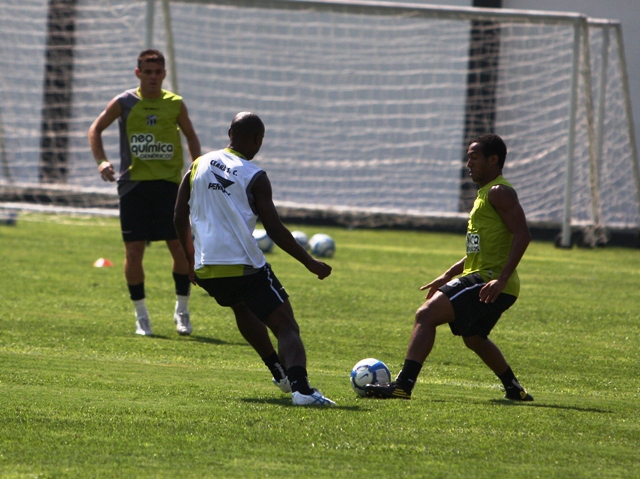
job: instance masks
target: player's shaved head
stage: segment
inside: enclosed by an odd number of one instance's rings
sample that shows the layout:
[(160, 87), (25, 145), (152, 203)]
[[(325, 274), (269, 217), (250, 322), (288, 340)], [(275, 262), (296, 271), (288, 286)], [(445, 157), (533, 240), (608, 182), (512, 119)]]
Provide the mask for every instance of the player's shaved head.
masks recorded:
[(230, 140), (229, 147), (240, 153), (246, 157), (250, 161), (260, 149), (263, 139), (265, 131), (265, 127), (261, 119), (254, 113), (245, 111), (237, 114), (234, 118), (228, 132)]
[(234, 137), (243, 136), (253, 136), (259, 134), (264, 133), (265, 127), (259, 116), (251, 112), (239, 112), (234, 118), (231, 124), (229, 134)]

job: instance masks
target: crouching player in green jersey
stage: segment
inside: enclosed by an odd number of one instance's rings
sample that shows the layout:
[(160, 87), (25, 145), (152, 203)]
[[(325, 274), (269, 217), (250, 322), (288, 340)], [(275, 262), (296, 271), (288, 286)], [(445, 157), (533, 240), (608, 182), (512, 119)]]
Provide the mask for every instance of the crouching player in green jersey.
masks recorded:
[(466, 243), (466, 256), (452, 266), (442, 275), (420, 289), (428, 291), (425, 303), (418, 309), (403, 368), (393, 383), (386, 385), (366, 385), (365, 392), (368, 397), (410, 399), (412, 391), (423, 364), (434, 346), (437, 326), (448, 323), (454, 335), (462, 336), (465, 345), (477, 354), (503, 383), (507, 399), (529, 401), (534, 400), (519, 383), (500, 350), (488, 337), (503, 312), (515, 303), (521, 287), (516, 269), (531, 239), (525, 216), (514, 189), (501, 174), (508, 150), (502, 139), (497, 135), (489, 134), (478, 137), (471, 142), (467, 152), (467, 165), (471, 178), (480, 187), (468, 223)]

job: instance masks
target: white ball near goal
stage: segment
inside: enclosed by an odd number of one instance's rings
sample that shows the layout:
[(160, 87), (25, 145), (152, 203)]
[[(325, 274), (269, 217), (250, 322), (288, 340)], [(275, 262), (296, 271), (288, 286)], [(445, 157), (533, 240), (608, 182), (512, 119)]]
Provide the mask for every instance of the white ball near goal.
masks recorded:
[(309, 245), (311, 252), (314, 256), (326, 258), (330, 258), (334, 255), (336, 248), (335, 242), (329, 235), (323, 234), (314, 234), (309, 241)]
[(274, 242), (267, 234), (266, 230), (262, 229), (254, 229), (253, 235), (257, 242), (258, 246), (262, 252), (266, 253), (271, 252), (274, 246)]
[(387, 384), (391, 382), (391, 374), (387, 366), (380, 360), (373, 358), (367, 358), (356, 363), (351, 372), (350, 379), (351, 385), (354, 391), (359, 395), (365, 397), (365, 392), (364, 387), (368, 384)]

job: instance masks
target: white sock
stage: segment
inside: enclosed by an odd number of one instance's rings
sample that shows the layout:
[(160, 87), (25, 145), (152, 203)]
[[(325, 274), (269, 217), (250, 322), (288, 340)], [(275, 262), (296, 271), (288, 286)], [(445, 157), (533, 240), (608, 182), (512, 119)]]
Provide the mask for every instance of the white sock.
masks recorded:
[(176, 299), (175, 312), (178, 313), (182, 312), (187, 313), (189, 312), (188, 306), (189, 296), (177, 295), (176, 294)]
[(136, 313), (135, 311), (136, 318), (149, 318), (149, 314), (145, 303), (145, 299), (140, 299), (142, 300), (134, 300), (133, 303)]

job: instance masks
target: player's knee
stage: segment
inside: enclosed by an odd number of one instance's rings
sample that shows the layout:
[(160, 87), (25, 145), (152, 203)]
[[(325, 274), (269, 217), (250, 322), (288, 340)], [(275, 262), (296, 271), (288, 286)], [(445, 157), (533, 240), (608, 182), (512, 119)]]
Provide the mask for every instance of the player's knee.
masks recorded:
[(416, 323), (428, 327), (436, 327), (455, 320), (455, 316), (453, 308), (448, 298), (439, 292), (426, 302), (416, 311), (415, 318)]
[(415, 314), (415, 322), (422, 325), (427, 326), (436, 326), (439, 324), (436, 320), (437, 318), (432, 307), (430, 305), (428, 301), (418, 309)]
[(281, 334), (292, 334), (299, 335), (300, 333), (299, 327), (294, 317), (281, 309), (279, 309), (270, 315), (265, 322), (272, 331), (278, 336)]
[(143, 255), (136, 252), (131, 252), (127, 251), (125, 255), (125, 257), (126, 261), (129, 266), (141, 266), (143, 262)]
[(293, 341), (294, 344), (301, 341), (300, 329), (288, 322), (277, 326), (275, 331), (272, 329), (279, 342), (285, 342), (289, 344)]
[(470, 350), (475, 351), (479, 348), (485, 343), (486, 339), (483, 338), (479, 336), (466, 336), (468, 337), (463, 337), (463, 341), (464, 343)]
[(125, 242), (125, 256), (128, 261), (133, 262), (141, 262), (144, 255), (146, 245), (145, 242), (139, 241), (134, 242)]
[(287, 315), (280, 323), (280, 329), (287, 332), (291, 334), (300, 335), (300, 330), (299, 326), (293, 317)]

